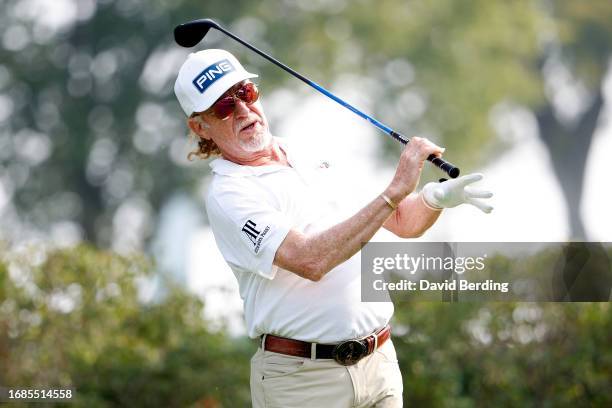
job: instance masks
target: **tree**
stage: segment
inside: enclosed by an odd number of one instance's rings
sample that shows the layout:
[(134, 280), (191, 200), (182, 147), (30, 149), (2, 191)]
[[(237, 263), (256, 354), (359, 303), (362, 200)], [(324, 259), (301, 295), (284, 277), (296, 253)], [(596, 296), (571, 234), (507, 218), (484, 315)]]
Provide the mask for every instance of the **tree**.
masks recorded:
[(510, 112), (517, 107), (527, 107), (536, 119), (540, 138), (549, 151), (551, 162), (567, 203), (571, 238), (586, 239), (586, 234), (579, 214), (585, 167), (591, 142), (604, 104), (602, 85), (612, 48), (612, 34), (609, 22), (612, 17), (612, 6), (606, 2), (577, 3), (568, 0), (535, 2), (491, 2), (475, 0), (468, 2), (426, 1), (401, 2), (385, 1), (370, 9), (367, 5), (351, 7), (348, 19), (353, 26), (351, 41), (363, 46), (362, 55), (368, 55), (361, 62), (367, 77), (377, 78), (376, 86), (381, 88), (380, 115), (396, 122), (402, 117), (408, 120), (407, 126), (438, 137), (458, 164), (484, 163), (488, 155), (497, 152), (490, 123), (492, 110), (496, 108)]
[[(204, 14), (227, 20), (236, 7), (248, 13), (251, 2), (234, 2), (232, 7), (221, 1), (211, 1), (197, 5), (182, 1), (124, 2), (107, 1), (91, 2), (37, 3), (35, 8), (23, 0), (3, 2), (2, 25), (3, 45), (0, 49), (3, 113), (0, 122), (2, 153), (0, 160), (9, 177), (2, 177), (3, 190), (12, 196), (13, 212), (4, 211), (5, 225), (18, 237), (26, 229), (47, 230), (59, 222), (70, 222), (85, 240), (107, 246), (113, 239), (113, 224), (122, 223), (116, 217), (123, 210), (129, 213), (128, 219), (143, 218), (136, 231), (137, 242), (145, 241), (154, 230), (155, 215), (164, 201), (176, 191), (188, 190), (196, 184), (198, 170), (186, 171), (180, 166), (185, 164), (186, 126), (172, 90), (176, 69), (188, 52), (173, 44), (171, 29), (176, 23)], [(68, 7), (64, 10), (55, 10), (53, 5)]]
[[(550, 5), (550, 12), (558, 31), (557, 36), (543, 47), (539, 57), (540, 67), (543, 75), (562, 77), (556, 80), (550, 78), (550, 91), (546, 100), (534, 109), (540, 130), (539, 134), (549, 151), (553, 166), (568, 205), (568, 213), (571, 235), (573, 239), (586, 239), (587, 235), (580, 214), (586, 163), (592, 140), (597, 129), (604, 104), (603, 89), (603, 80), (608, 68), (608, 63), (612, 50), (612, 29), (609, 22), (612, 17), (612, 8), (607, 2), (599, 2), (579, 4), (575, 2), (566, 0), (556, 2)], [(572, 97), (578, 99), (578, 105), (571, 112)], [(567, 108), (564, 104), (570, 104), (570, 113)], [(564, 97), (563, 92), (571, 94)]]
[[(207, 172), (204, 163), (185, 170), (184, 165), (186, 129), (172, 91), (173, 76), (187, 51), (174, 45), (170, 33), (174, 24), (200, 17), (211, 17), (327, 87), (344, 80), (360, 89), (360, 93), (372, 101), (376, 116), (407, 134), (423, 133), (446, 145), (448, 158), (469, 168), (498, 153), (500, 146), (491, 127), (492, 112), (507, 113), (522, 107), (533, 112), (568, 204), (572, 237), (585, 237), (579, 213), (583, 174), (589, 148), (603, 104), (601, 85), (610, 52), (612, 6), (605, 2), (541, 1), (492, 2), (483, 0), (457, 2), (416, 0), (409, 2), (386, 0), (376, 4), (336, 2), (233, 2), (231, 7), (220, 0), (202, 3), (178, 2), (76, 2), (61, 25), (44, 16), (52, 14), (52, 7), (36, 14), (23, 0), (11, 0), (4, 3), (0, 78), (2, 86), (0, 125), (1, 162), (7, 176), (2, 178), (3, 190), (11, 196), (14, 211), (3, 210), (3, 224), (15, 232), (22, 227), (45, 228), (67, 220), (88, 241), (109, 245), (117, 231), (130, 230), (141, 243), (154, 231), (157, 212), (176, 191), (195, 191), (199, 177)], [(262, 88), (269, 92), (280, 86), (296, 86), (300, 83), (228, 39), (212, 32), (201, 47), (226, 46), (261, 75)], [(572, 112), (560, 99), (569, 89), (582, 96)], [(127, 217), (135, 224), (120, 228)], [(395, 151), (388, 142), (382, 152)], [(17, 215), (24, 223), (9, 223)]]
[(20, 253), (0, 253), (0, 383), (6, 387), (49, 388), (73, 387), (76, 406), (149, 406), (182, 407), (200, 402), (203, 406), (248, 406), (250, 401), (248, 385), (249, 361), (256, 345), (246, 339), (233, 339), (221, 332), (211, 332), (202, 316), (203, 302), (167, 282), (167, 295), (153, 303), (142, 302), (139, 293), (147, 279), (153, 275), (153, 265), (141, 256), (123, 257), (86, 246), (68, 250), (49, 251), (39, 246)]
[[(143, 279), (153, 274), (153, 265), (141, 256), (124, 257), (83, 245), (68, 251), (32, 247), (19, 253), (0, 252), (0, 384), (6, 387), (53, 388), (72, 386), (75, 390), (75, 406), (228, 407), (249, 406), (249, 360), (256, 347), (256, 343), (242, 338), (234, 339), (221, 332), (211, 331), (202, 316), (203, 303), (180, 289), (170, 287), (166, 297), (152, 303), (143, 302), (138, 295)], [(443, 303), (445, 302), (397, 302), (393, 322), (393, 339), (404, 381), (405, 406), (610, 406), (609, 380), (612, 369), (612, 310), (609, 303), (493, 302)], [(495, 259), (501, 267), (495, 269), (510, 282), (524, 275), (537, 279), (543, 264), (555, 264), (556, 258), (545, 250), (519, 261), (499, 256)], [(606, 248), (609, 277), (610, 248)]]
[(404, 380), (404, 404), (420, 406), (451, 406), (466, 407), (489, 406), (607, 406), (611, 403), (606, 383), (611, 369), (609, 343), (612, 314), (608, 303), (480, 303), (453, 303), (418, 302), (396, 306), (394, 331), (404, 333), (393, 337)]

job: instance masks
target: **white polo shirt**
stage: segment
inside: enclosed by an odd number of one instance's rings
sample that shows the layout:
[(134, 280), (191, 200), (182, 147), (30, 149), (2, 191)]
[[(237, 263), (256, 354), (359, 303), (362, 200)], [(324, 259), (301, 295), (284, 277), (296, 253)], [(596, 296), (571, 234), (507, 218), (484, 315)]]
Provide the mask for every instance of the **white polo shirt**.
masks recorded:
[(221, 158), (210, 162), (214, 176), (205, 199), (208, 216), (218, 247), (237, 278), (244, 307), (248, 335), (253, 338), (265, 333), (311, 342), (332, 343), (366, 335), (387, 324), (393, 313), (393, 304), (389, 302), (360, 302), (360, 257), (359, 253), (332, 270), (316, 283), (273, 265), (275, 253), (290, 229), (306, 233), (324, 230), (343, 221), (347, 218), (336, 201), (332, 171), (325, 161), (296, 160), (286, 144), (280, 142), (292, 167), (277, 165), (243, 166)]

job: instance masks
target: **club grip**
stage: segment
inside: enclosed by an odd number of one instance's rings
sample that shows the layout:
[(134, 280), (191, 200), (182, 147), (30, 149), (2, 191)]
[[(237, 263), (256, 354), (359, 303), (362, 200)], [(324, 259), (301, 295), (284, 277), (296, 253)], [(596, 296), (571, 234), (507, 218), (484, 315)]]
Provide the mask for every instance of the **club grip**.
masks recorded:
[(448, 174), (452, 178), (457, 178), (460, 173), (460, 169), (454, 165), (444, 160), (433, 155), (431, 155), (426, 159), (436, 166)]

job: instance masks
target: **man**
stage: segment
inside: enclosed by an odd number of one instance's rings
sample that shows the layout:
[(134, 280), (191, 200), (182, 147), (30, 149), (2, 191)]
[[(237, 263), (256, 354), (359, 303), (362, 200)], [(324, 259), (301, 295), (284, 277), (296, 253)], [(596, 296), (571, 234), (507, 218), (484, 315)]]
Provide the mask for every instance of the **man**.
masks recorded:
[(256, 86), (249, 81), (257, 75), (247, 72), (236, 58), (227, 51), (210, 49), (191, 54), (181, 68), (175, 84), (175, 94), (188, 117), (187, 124), (198, 140), (198, 149), (192, 154), (204, 158), (214, 154), (222, 156), (210, 163), (214, 175), (205, 200), (208, 216), (218, 247), (238, 280), (249, 337), (261, 339), (260, 347), (251, 361), (251, 392), (254, 407), (339, 407), (368, 406), (400, 407), (402, 403), (402, 381), (388, 323), (393, 312), (392, 303), (369, 303), (360, 301), (360, 266), (358, 253), (362, 244), (369, 241), (381, 226), (404, 238), (418, 237), (438, 219), (442, 209), (468, 202), (489, 213), (491, 207), (474, 197), (488, 198), (492, 194), (470, 190), (466, 185), (482, 177), (476, 174), (444, 183), (429, 183), (419, 195), (415, 192), (425, 159), (431, 154), (440, 156), (444, 149), (423, 138), (413, 137), (401, 155), (394, 178), (381, 194), (348, 219), (340, 218), (333, 188), (326, 188), (328, 166), (295, 157), (290, 148), (271, 135)]

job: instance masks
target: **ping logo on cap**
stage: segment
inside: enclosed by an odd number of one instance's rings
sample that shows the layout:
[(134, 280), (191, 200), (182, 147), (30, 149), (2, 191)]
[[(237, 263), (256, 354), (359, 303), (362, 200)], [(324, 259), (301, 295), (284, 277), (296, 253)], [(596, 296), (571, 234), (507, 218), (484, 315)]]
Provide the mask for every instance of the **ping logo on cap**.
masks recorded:
[(226, 58), (213, 64), (206, 68), (199, 74), (194, 78), (193, 83), (196, 88), (200, 93), (204, 93), (206, 89), (216, 81), (221, 78), (225, 75), (230, 72), (235, 71), (234, 67)]

